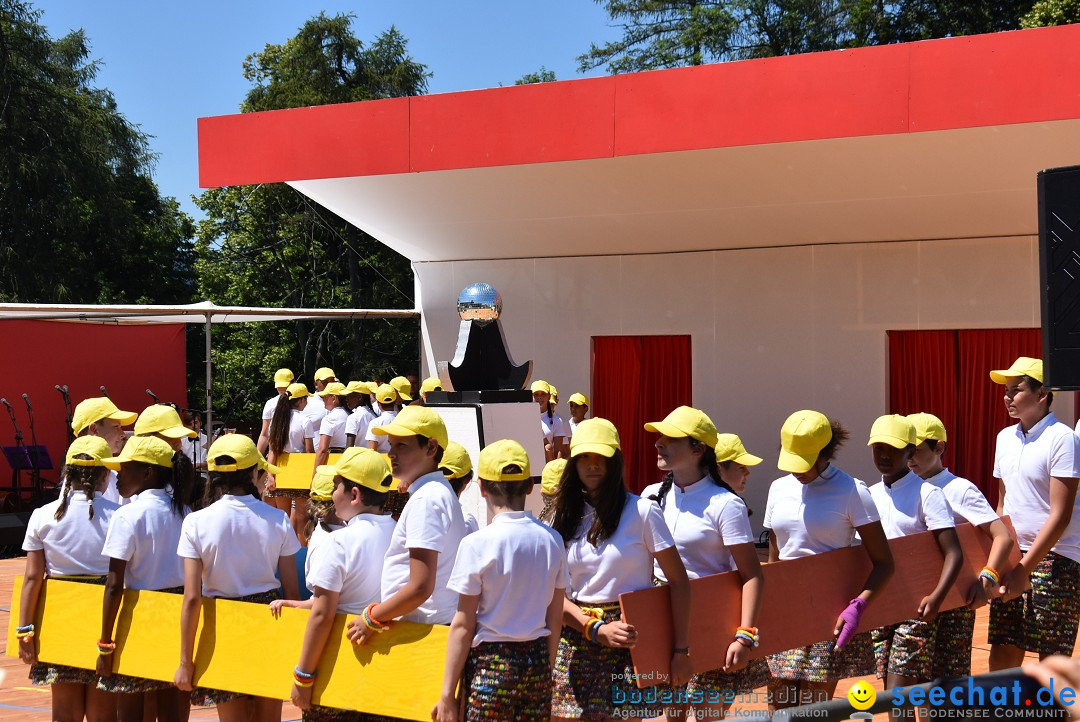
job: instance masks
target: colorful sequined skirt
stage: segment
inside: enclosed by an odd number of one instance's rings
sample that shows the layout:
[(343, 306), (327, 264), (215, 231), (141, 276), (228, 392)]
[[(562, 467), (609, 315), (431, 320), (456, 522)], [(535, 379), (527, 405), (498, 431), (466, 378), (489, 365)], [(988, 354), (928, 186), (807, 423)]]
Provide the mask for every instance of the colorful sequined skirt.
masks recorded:
[(870, 632), (860, 632), (855, 635), (843, 649), (836, 650), (834, 640), (829, 640), (771, 655), (767, 659), (770, 672), (775, 679), (822, 682), (872, 674), (876, 671)]
[(551, 674), (547, 636), (524, 642), (494, 642), (482, 643), (470, 651), (465, 666), (462, 686), (465, 697), (465, 718), (467, 722), (481, 722), (485, 720), (516, 720), (544, 722), (551, 717)]

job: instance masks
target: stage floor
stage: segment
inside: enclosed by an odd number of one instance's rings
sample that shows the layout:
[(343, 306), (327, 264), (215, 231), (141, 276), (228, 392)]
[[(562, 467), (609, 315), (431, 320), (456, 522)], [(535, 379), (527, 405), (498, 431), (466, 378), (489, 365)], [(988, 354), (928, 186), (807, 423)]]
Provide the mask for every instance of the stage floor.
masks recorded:
[[(50, 697), (48, 688), (35, 688), (27, 680), (28, 667), (15, 658), (4, 655), (0, 659), (0, 717), (7, 722), (48, 722), (50, 718)], [(6, 630), (9, 620), (11, 593), (14, 578), (24, 572), (25, 558), (0, 559), (0, 624)], [(985, 644), (988, 619), (988, 607), (977, 611), (972, 661), (973, 674), (988, 672), (989, 645)], [(874, 676), (841, 681), (835, 696), (845, 698), (849, 687), (862, 678), (880, 691), (884, 686)], [(202, 722), (218, 719), (213, 707), (207, 708), (192, 708), (191, 722)], [(761, 701), (748, 703), (735, 703), (744, 711), (765, 711), (763, 687), (758, 696)], [(287, 702), (283, 707), (282, 720), (300, 720), (300, 711)], [(100, 611), (86, 617), (86, 623), (98, 623)], [(879, 714), (875, 719), (888, 720), (888, 714)], [(1037, 659), (1037, 655), (1030, 654), (1028, 658)]]

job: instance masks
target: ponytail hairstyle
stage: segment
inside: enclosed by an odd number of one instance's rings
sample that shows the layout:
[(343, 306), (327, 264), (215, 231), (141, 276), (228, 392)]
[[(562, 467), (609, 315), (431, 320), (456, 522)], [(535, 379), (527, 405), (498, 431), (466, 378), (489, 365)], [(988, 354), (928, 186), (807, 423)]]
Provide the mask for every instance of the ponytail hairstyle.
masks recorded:
[[(247, 468), (227, 472), (217, 471), (210, 471), (203, 499), (202, 507), (205, 508), (219, 499), (231, 489), (241, 489), (243, 494), (253, 495), (256, 499), (262, 499), (254, 480), (254, 472), (258, 470), (258, 465)], [(228, 456), (220, 456), (215, 460), (222, 464), (235, 464), (235, 459)]]
[(195, 483), (195, 470), (190, 460), (183, 452), (177, 451), (172, 458), (172, 468), (138, 461), (131, 461), (126, 463), (151, 469), (155, 479), (153, 488), (166, 490), (170, 492), (172, 509), (178, 516), (183, 517), (191, 504)]
[(329, 527), (329, 521), (334, 512), (334, 504), (332, 500), (319, 500), (311, 499), (309, 505), (309, 519), (305, 528), (305, 536), (310, 538), (317, 525), (327, 532), (332, 531)]
[[(702, 452), (699, 462), (699, 471), (703, 477), (708, 477), (717, 485), (734, 494), (734, 490), (723, 480), (719, 471), (714, 448), (697, 439), (687, 436), (691, 449), (695, 450), (701, 448)], [(661, 509), (665, 509), (666, 497), (674, 483), (674, 476), (673, 472), (667, 472), (662, 481), (659, 490), (648, 498), (658, 504)]]
[(288, 393), (279, 395), (271, 420), (268, 435), (269, 449), (275, 456), (284, 453), (289, 440), (292, 410), (299, 405), (300, 399), (290, 399)]
[[(94, 515), (93, 499), (99, 483), (108, 471), (104, 466), (86, 466), (67, 464), (63, 470), (64, 481), (61, 491), (60, 504), (53, 518), (58, 521), (63, 518), (67, 510), (71, 493), (75, 491), (83, 491), (90, 502), (89, 507), (88, 518), (92, 520)], [(85, 454), (78, 454), (72, 458), (88, 461), (93, 460), (92, 456)]]
[[(612, 456), (608, 458), (606, 475), (593, 500), (595, 515), (592, 525), (586, 532), (586, 540), (595, 547), (613, 535), (617, 528), (628, 494), (623, 477), (624, 460), (621, 450), (616, 449)], [(567, 544), (574, 538), (585, 515), (586, 492), (577, 470), (577, 465), (572, 457), (565, 467), (553, 505), (551, 527), (561, 535)]]
[(850, 434), (842, 424), (838, 421), (830, 419), (830, 425), (832, 432), (832, 436), (830, 440), (826, 445), (819, 453), (818, 460), (823, 460), (827, 462), (831, 462), (839, 448), (849, 439)]

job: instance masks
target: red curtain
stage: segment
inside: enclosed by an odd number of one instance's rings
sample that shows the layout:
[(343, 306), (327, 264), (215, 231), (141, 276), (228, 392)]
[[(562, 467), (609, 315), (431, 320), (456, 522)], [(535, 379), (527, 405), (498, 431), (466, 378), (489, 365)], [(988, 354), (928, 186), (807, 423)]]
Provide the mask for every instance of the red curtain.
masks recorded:
[(1041, 329), (990, 329), (957, 331), (958, 385), (960, 392), (960, 433), (957, 449), (956, 473), (969, 479), (981, 489), (993, 507), (997, 505), (998, 489), (993, 477), (993, 461), (996, 436), (1001, 429), (1017, 422), (1009, 417), (1004, 405), (1002, 387), (989, 379), (989, 370), (1008, 368), (1019, 355), (1041, 358)]
[[(888, 335), (890, 368), (890, 413), (906, 415), (921, 412), (931, 413), (942, 420), (951, 441), (955, 440), (958, 430), (958, 392), (956, 380), (957, 360), (956, 335), (955, 331), (890, 331)], [(947, 466), (953, 467), (955, 463), (954, 445), (949, 443), (944, 461)]]
[(955, 473), (969, 479), (981, 489), (992, 506), (996, 506), (999, 491), (993, 477), (993, 459), (996, 436), (1001, 429), (1014, 423), (1005, 410), (1001, 387), (989, 380), (989, 370), (1008, 367), (1019, 356), (1041, 357), (1041, 329), (981, 329), (952, 331), (889, 331), (890, 377), (890, 411), (903, 414), (924, 411), (937, 415), (946, 426), (949, 442), (945, 462)]
[(592, 386), (593, 394), (591, 415), (610, 420), (619, 431), (626, 464), (626, 479), (628, 487), (636, 494), (659, 478), (652, 435), (646, 433), (643, 427), (646, 422), (660, 420), (677, 406), (692, 404), (691, 336), (622, 336), (593, 338)]

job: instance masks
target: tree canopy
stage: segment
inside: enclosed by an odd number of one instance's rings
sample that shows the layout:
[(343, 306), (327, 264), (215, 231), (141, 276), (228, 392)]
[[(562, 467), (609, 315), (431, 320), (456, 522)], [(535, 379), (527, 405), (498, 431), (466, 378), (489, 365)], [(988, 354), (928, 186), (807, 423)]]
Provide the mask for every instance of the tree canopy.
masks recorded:
[(82, 30), (54, 40), (40, 23), (40, 12), (20, 0), (0, 0), (0, 189), (0, 300), (11, 302), (151, 302), (174, 303), (190, 301), (194, 285), (193, 225), (173, 198), (162, 197), (151, 176), (153, 161), (148, 137), (122, 116), (111, 92), (93, 86), (100, 65), (90, 59), (90, 46)]
[[(215, 188), (204, 192), (196, 201), (207, 217), (199, 224), (197, 238), (199, 290), (207, 297), (220, 304), (341, 308), (413, 308), (413, 280), (409, 261), (285, 184)], [(253, 420), (271, 389), (269, 382), (276, 367), (290, 367), (308, 385), (317, 366), (331, 366), (341, 378), (360, 380), (384, 378), (417, 370), (420, 331), (416, 320), (368, 320), (352, 322), (304, 321), (223, 326), (214, 328), (215, 407), (226, 417)], [(269, 44), (244, 60), (243, 76), (253, 84), (240, 106), (247, 112), (425, 94), (429, 71), (409, 56), (405, 38), (392, 26), (366, 45), (352, 32), (353, 15), (320, 15), (306, 22), (295, 36), (280, 44)]]

